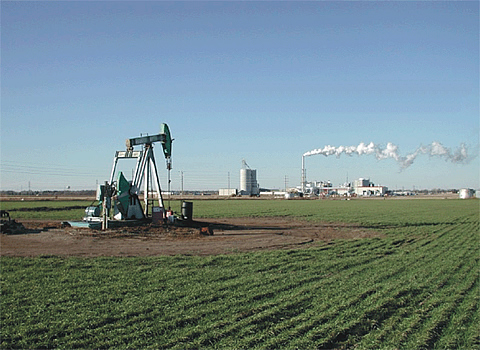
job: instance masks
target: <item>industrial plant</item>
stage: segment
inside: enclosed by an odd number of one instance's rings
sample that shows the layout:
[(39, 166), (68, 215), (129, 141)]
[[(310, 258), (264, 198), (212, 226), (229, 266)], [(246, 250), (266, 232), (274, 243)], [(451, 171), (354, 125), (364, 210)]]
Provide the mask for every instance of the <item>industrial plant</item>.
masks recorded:
[(336, 187), (329, 181), (306, 181), (305, 176), (306, 172), (303, 164), (302, 167), (302, 184), (294, 188), (286, 188), (285, 191), (266, 189), (261, 189), (257, 181), (257, 170), (249, 167), (245, 160), (242, 160), (242, 166), (240, 170), (240, 189), (232, 188), (225, 188), (219, 189), (218, 195), (223, 196), (270, 196), (290, 198), (296, 197), (314, 197), (343, 196), (347, 197), (360, 196), (385, 196), (389, 190), (386, 186), (376, 185), (368, 179), (364, 178), (360, 178), (350, 183), (345, 183)]
[(330, 181), (317, 181), (305, 182), (296, 188), (296, 192), (301, 193), (306, 196), (332, 196), (334, 195), (351, 197), (352, 196), (383, 196), (387, 194), (388, 188), (385, 186), (376, 185), (368, 179), (360, 178), (350, 183), (345, 183), (335, 188)]

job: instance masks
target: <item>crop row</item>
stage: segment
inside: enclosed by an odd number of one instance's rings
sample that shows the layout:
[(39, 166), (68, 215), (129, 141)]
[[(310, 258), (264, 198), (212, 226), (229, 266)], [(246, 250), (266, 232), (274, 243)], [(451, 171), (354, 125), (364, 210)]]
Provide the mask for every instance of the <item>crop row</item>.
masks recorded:
[[(354, 223), (371, 229), (400, 228), (415, 231), (426, 229), (429, 233), (429, 227), (446, 223), (455, 224), (464, 217), (471, 215), (472, 210), (478, 211), (479, 200), (398, 200), (394, 199), (380, 200), (367, 200), (357, 199), (348, 201), (344, 200), (307, 200), (303, 201), (293, 200), (243, 200), (228, 199), (224, 200), (193, 200), (194, 218), (257, 217), (293, 217), (299, 219), (334, 223), (343, 222)], [(16, 219), (35, 219), (80, 220), (85, 214), (83, 207), (91, 205), (90, 201), (5, 201), (0, 203), (2, 210), (13, 210), (12, 217)], [(181, 201), (171, 201), (169, 203), (174, 211), (181, 213)], [(48, 207), (56, 209), (49, 211)], [(76, 207), (80, 209), (70, 209)]]
[[(1, 297), (1, 348), (97, 348), (101, 347), (183, 349), (212, 348), (357, 348), (361, 349), (384, 348), (420, 349), (443, 348), (479, 348), (479, 215), (469, 203), (461, 210), (445, 201), (445, 207), (437, 203), (432, 207), (444, 209), (445, 216), (434, 212), (423, 219), (412, 213), (411, 225), (393, 218), (376, 224), (384, 237), (350, 241), (346, 240), (320, 244), (310, 249), (204, 257), (180, 256), (176, 257), (68, 259), (51, 257), (31, 259), (2, 258)], [(362, 220), (373, 225), (377, 219), (373, 216)], [(428, 212), (428, 207), (416, 206), (415, 210)]]

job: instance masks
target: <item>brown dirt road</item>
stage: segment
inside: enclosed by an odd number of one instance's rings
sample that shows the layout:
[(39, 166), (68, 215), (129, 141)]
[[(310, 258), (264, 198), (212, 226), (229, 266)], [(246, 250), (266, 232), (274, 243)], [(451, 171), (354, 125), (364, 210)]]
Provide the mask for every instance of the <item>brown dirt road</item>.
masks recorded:
[(202, 233), (199, 228), (176, 227), (166, 227), (152, 225), (111, 229), (104, 231), (66, 227), (62, 227), (60, 222), (44, 221), (22, 221), (27, 230), (25, 234), (10, 235), (0, 234), (0, 256), (75, 256), (86, 257), (109, 256), (135, 256), (180, 255), (213, 255), (266, 250), (308, 248), (318, 242), (330, 241), (334, 239), (357, 239), (380, 236), (379, 234), (353, 225), (343, 224), (332, 225), (306, 222), (283, 218), (233, 218), (231, 219), (203, 219), (202, 222), (207, 223), (213, 228), (213, 235)]

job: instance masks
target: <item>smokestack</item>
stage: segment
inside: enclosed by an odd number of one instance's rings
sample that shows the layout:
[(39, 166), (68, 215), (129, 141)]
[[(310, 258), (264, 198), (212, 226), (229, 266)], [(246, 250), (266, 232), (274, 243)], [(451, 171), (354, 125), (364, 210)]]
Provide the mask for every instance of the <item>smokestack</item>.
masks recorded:
[(303, 155), (302, 158), (302, 172), (301, 187), (302, 193), (305, 193), (306, 177), (305, 160), (305, 155)]

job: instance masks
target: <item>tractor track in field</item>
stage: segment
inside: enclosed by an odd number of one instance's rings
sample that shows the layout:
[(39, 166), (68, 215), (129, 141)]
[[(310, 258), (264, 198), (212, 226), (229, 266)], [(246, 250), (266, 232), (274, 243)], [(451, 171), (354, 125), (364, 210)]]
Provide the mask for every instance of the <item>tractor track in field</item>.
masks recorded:
[(167, 255), (214, 255), (256, 251), (286, 249), (305, 249), (318, 242), (326, 242), (336, 239), (358, 239), (382, 236), (376, 231), (349, 224), (333, 224), (315, 223), (280, 217), (259, 217), (253, 218), (204, 219), (200, 221), (213, 229), (213, 236), (198, 228), (151, 225), (117, 228), (104, 231), (66, 227), (62, 227), (61, 221), (21, 220), (27, 231), (23, 234), (11, 235), (0, 234), (1, 256), (81, 256), (85, 257), (108, 256), (144, 256)]

